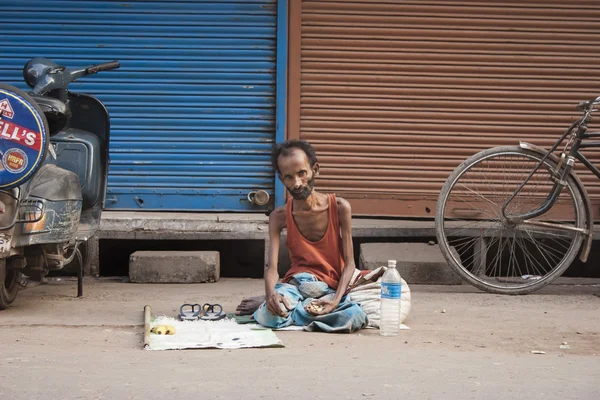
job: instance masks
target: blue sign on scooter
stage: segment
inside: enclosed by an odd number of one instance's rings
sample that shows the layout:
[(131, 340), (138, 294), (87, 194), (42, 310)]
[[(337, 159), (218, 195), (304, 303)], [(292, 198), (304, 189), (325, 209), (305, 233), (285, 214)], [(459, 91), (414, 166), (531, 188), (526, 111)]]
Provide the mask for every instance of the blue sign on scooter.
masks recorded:
[(32, 106), (30, 102), (18, 93), (4, 88), (0, 88), (0, 189), (9, 189), (20, 185), (27, 181), (37, 170), (43, 161), (47, 143), (47, 133), (42, 115)]

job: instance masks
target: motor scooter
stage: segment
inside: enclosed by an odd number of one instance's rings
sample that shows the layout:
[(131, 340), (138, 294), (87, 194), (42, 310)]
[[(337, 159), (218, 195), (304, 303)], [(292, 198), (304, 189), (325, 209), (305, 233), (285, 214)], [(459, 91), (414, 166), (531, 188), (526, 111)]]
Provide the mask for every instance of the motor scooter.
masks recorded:
[(21, 286), (28, 280), (40, 281), (51, 271), (61, 269), (75, 259), (79, 262), (77, 297), (83, 296), (83, 263), (80, 245), (93, 236), (98, 229), (105, 200), (109, 151), (110, 123), (108, 111), (101, 101), (87, 94), (69, 92), (69, 84), (88, 75), (119, 68), (119, 62), (115, 61), (78, 68), (67, 68), (44, 58), (33, 58), (23, 68), (23, 76), (31, 91), (27, 93), (9, 85), (0, 84), (0, 310), (6, 309), (13, 303)]

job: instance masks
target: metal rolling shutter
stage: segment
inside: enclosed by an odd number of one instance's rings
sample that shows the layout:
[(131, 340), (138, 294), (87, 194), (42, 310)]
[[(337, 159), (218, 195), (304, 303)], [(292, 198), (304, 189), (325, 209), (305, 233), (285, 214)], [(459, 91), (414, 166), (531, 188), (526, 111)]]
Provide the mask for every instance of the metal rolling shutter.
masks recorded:
[[(548, 148), (579, 114), (575, 107), (577, 103), (600, 95), (600, 3), (593, 1), (564, 2), (560, 1), (527, 2), (519, 1), (350, 1), (303, 1), (301, 7), (301, 40), (299, 136), (315, 144), (322, 164), (320, 187), (351, 199), (354, 211), (360, 214), (432, 217), (435, 211), (435, 201), (445, 179), (458, 164), (477, 151), (499, 145), (518, 144), (522, 139)], [(600, 186), (594, 175), (580, 174), (596, 205), (600, 205)], [(590, 151), (591, 158), (600, 162), (600, 152)], [(290, 30), (299, 16), (291, 13)]]
[(274, 178), (269, 162), (269, 153), (275, 134), (276, 0), (174, 1), (118, 1), (32, 0), (8, 1), (0, 0), (3, 21), (0, 25), (0, 79), (25, 89), (20, 70), (28, 59), (37, 56), (47, 57), (67, 66), (78, 66), (117, 59), (122, 62), (119, 70), (90, 77), (72, 85), (71, 89), (95, 95), (106, 104), (111, 116), (111, 160), (106, 207), (119, 209), (222, 210), (259, 210), (245, 199), (249, 191), (262, 188), (273, 195)]

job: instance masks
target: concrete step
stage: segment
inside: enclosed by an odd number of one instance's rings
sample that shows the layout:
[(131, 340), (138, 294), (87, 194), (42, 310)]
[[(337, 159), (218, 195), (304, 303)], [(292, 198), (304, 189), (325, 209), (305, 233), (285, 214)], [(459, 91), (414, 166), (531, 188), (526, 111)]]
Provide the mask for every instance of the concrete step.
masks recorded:
[(438, 245), (431, 245), (424, 243), (364, 243), (360, 245), (360, 268), (372, 270), (380, 266), (386, 266), (389, 260), (397, 260), (397, 268), (401, 275), (408, 284), (436, 284), (457, 285), (462, 284), (462, 279), (453, 272), (447, 264), (440, 250)]
[(139, 283), (194, 283), (215, 282), (219, 280), (220, 276), (220, 254), (216, 251), (137, 251), (130, 255), (129, 270), (130, 282)]

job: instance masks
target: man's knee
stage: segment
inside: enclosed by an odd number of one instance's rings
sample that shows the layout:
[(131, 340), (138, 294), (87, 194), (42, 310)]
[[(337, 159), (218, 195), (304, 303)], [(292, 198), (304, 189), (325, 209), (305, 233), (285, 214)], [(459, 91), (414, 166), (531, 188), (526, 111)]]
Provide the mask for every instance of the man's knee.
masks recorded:
[(281, 317), (270, 312), (266, 305), (266, 302), (263, 302), (253, 316), (255, 320), (261, 325), (271, 328), (281, 328), (292, 324), (291, 312), (288, 313), (287, 317)]

